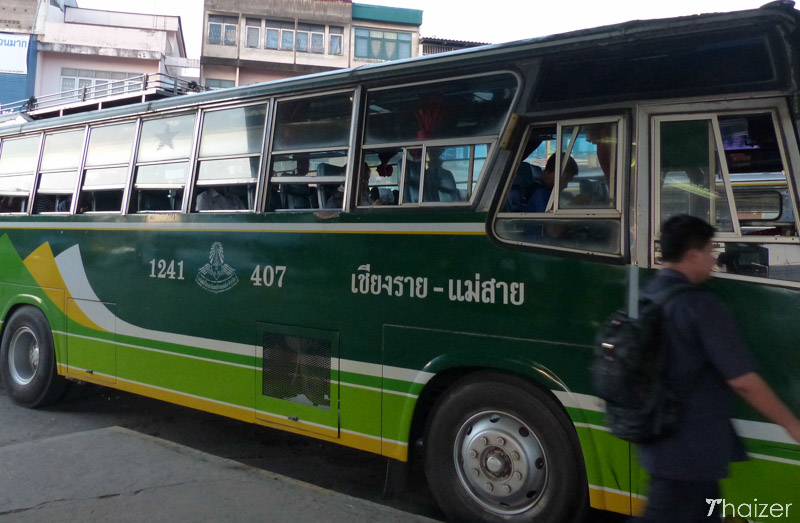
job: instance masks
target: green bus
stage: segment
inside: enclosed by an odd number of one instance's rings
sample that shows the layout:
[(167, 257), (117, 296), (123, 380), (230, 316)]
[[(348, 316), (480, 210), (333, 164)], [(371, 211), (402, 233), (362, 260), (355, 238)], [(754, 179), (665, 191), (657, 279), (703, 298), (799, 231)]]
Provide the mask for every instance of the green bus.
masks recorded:
[[(685, 212), (710, 220), (718, 230), (719, 271), (708, 285), (730, 305), (765, 377), (795, 411), (800, 410), (800, 361), (790, 314), (800, 306), (800, 226), (799, 221), (800, 15), (785, 2), (749, 11), (637, 22), (279, 81), (15, 123), (0, 127), (0, 375), (11, 399), (34, 408), (58, 400), (68, 379), (95, 383), (380, 454), (400, 463), (420, 458), (435, 499), (453, 521), (578, 521), (589, 506), (624, 513), (641, 511), (648, 480), (629, 444), (611, 437), (587, 377), (595, 332), (613, 311), (635, 301), (638, 285), (660, 267), (659, 226), (666, 217)], [(726, 502), (799, 504), (800, 448), (780, 429), (740, 403), (734, 424), (751, 454), (723, 484)]]

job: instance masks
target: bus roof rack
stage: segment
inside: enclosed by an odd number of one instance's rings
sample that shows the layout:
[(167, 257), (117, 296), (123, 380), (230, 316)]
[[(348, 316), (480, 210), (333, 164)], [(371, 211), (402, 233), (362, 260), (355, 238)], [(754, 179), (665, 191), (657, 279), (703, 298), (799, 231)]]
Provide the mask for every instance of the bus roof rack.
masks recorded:
[(23, 115), (30, 119), (40, 119), (56, 117), (110, 107), (116, 107), (207, 90), (196, 82), (182, 79), (162, 73), (150, 73), (124, 79), (31, 98), (6, 104), (0, 105), (0, 125), (9, 120), (18, 120), (18, 115)]

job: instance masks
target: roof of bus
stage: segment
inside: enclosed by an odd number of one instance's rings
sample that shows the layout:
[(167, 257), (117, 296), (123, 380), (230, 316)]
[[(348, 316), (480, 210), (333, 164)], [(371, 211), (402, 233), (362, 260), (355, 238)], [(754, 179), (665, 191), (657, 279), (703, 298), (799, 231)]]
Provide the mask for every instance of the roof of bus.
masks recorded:
[[(120, 107), (97, 110), (63, 117), (10, 125), (0, 128), (0, 136), (22, 132), (91, 121), (99, 118), (106, 119), (196, 105), (200, 103), (220, 102), (245, 99), (251, 97), (301, 93), (326, 88), (344, 87), (360, 82), (402, 77), (410, 73), (436, 72), (461, 66), (466, 61), (473, 65), (490, 65), (505, 59), (545, 55), (570, 50), (612, 45), (636, 45), (642, 41), (759, 25), (766, 26), (786, 26), (791, 34), (800, 20), (800, 11), (794, 10), (794, 1), (778, 0), (757, 9), (652, 20), (639, 20), (506, 43), (487, 45), (439, 54), (422, 56), (389, 62), (384, 62), (255, 84), (200, 93), (195, 93)], [(797, 38), (785, 39), (788, 45), (798, 45)]]

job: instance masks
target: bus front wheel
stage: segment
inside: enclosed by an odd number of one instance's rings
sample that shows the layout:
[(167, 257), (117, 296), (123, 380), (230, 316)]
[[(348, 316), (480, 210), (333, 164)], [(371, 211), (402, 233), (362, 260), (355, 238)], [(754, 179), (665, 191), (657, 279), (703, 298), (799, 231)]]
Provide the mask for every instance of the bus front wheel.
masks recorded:
[(521, 379), (493, 373), (467, 377), (453, 386), (437, 401), (426, 429), (425, 440), (425, 471), (432, 493), (443, 510), (452, 521), (523, 522), (550, 523), (580, 520), (589, 502), (584, 465), (573, 426), (568, 418), (550, 396), (535, 386)]
[(15, 311), (5, 325), (0, 346), (0, 376), (11, 399), (17, 404), (31, 408), (45, 406), (58, 400), (63, 394), (66, 388), (67, 381), (57, 374), (56, 360), (52, 332), (45, 316), (40, 310), (30, 306), (24, 306)]

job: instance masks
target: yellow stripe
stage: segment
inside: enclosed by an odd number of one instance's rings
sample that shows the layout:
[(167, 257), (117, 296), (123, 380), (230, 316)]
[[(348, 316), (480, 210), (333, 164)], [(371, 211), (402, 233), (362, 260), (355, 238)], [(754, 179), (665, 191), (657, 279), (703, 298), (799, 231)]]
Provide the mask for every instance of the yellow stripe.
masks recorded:
[(26, 267), (37, 283), (52, 301), (61, 311), (66, 316), (85, 327), (103, 332), (106, 331), (89, 319), (79, 307), (73, 307), (70, 316), (64, 308), (65, 304), (61, 302), (62, 298), (62, 290), (66, 293), (67, 299), (72, 297), (61, 275), (48, 242), (45, 242), (30, 254), (23, 262)]
[(623, 514), (631, 514), (631, 509), (632, 499), (630, 495), (622, 493), (609, 491), (596, 487), (590, 487), (589, 491), (590, 499), (590, 505), (594, 508), (601, 510), (611, 511)]
[(303, 428), (286, 425), (286, 420), (280, 417), (262, 413), (256, 419), (256, 413), (253, 409), (218, 403), (214, 401), (187, 395), (179, 392), (162, 389), (120, 379), (115, 383), (110, 383), (101, 377), (79, 372), (70, 372), (66, 365), (58, 364), (58, 372), (67, 377), (94, 383), (108, 387), (140, 395), (247, 422), (279, 429), (285, 431), (315, 438), (378, 454), (381, 454), (381, 440), (358, 434), (344, 433), (339, 436), (338, 430), (334, 429), (327, 430), (323, 427), (316, 427), (315, 430), (322, 429), (322, 432), (313, 432)]

